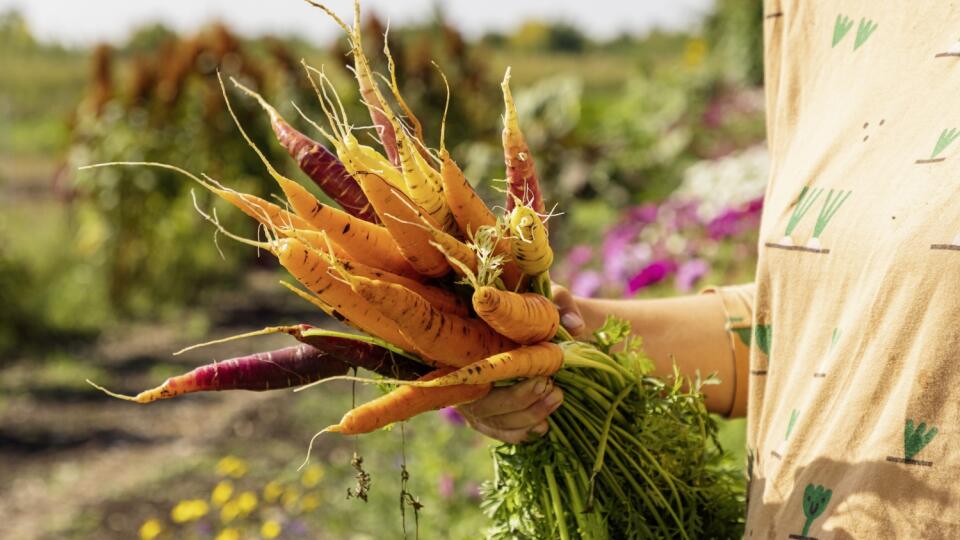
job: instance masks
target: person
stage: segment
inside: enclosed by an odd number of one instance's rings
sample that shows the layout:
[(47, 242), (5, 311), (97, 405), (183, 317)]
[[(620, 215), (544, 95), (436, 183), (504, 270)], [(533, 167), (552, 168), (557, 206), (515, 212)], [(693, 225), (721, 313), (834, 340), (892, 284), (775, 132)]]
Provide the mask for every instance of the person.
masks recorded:
[[(722, 383), (705, 389), (708, 408), (723, 415), (747, 417), (748, 493), (745, 538), (960, 538), (960, 367), (960, 176), (960, 114), (951, 109), (960, 77), (959, 10), (944, 3), (935, 9), (862, 0), (842, 0), (828, 4), (766, 0), (764, 7), (765, 85), (770, 176), (760, 230), (759, 259), (754, 284), (707, 289), (708, 294), (659, 300), (600, 300), (558, 295), (566, 326), (582, 333), (596, 327), (607, 313), (629, 319), (664, 377), (674, 361), (685, 374), (716, 372)], [(492, 437), (512, 443), (546, 431), (548, 414), (562, 403), (562, 393), (547, 380), (535, 379), (495, 391), (462, 409), (471, 426)]]

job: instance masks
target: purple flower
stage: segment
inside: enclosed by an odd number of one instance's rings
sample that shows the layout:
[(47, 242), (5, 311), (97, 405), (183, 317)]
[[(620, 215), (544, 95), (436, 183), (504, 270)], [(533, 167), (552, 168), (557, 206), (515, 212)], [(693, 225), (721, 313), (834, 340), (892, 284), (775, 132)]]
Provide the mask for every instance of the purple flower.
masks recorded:
[(565, 258), (565, 262), (571, 272), (575, 272), (590, 261), (593, 256), (593, 246), (585, 245), (585, 243), (572, 247)]
[(439, 410), (439, 414), (448, 422), (452, 425), (457, 426), (461, 426), (465, 424), (465, 420), (463, 416), (458, 412), (456, 408), (452, 407), (447, 407)]
[(643, 205), (632, 207), (627, 210), (626, 221), (629, 223), (637, 225), (645, 225), (656, 221), (658, 213), (658, 206), (654, 203), (647, 203)]
[(448, 474), (443, 474), (438, 480), (437, 490), (441, 497), (448, 499), (454, 495), (455, 491), (455, 482), (453, 477)]
[(641, 289), (661, 281), (677, 270), (677, 265), (672, 259), (659, 259), (648, 264), (628, 280), (627, 285), (627, 295), (632, 295)]
[(635, 238), (640, 227), (630, 224), (617, 225), (608, 232), (603, 244), (602, 250), (604, 274), (607, 279), (611, 281), (621, 280), (627, 266), (627, 262), (625, 256), (626, 249)]
[(570, 283), (570, 290), (574, 295), (586, 297), (592, 297), (601, 287), (603, 280), (599, 272), (590, 270), (582, 272), (576, 275)]
[(709, 270), (709, 265), (704, 259), (692, 259), (681, 264), (677, 270), (676, 277), (676, 287), (679, 292), (688, 292), (693, 289), (695, 283), (705, 275)]

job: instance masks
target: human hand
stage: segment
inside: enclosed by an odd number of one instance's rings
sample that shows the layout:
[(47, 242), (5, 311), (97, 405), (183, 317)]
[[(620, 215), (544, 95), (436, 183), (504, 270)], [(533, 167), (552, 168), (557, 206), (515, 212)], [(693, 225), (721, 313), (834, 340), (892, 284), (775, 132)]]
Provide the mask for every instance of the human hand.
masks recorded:
[[(472, 428), (488, 436), (508, 443), (517, 444), (538, 436), (543, 436), (549, 428), (547, 417), (561, 406), (563, 399), (562, 390), (548, 377), (534, 377), (511, 386), (495, 388), (483, 398), (477, 401), (459, 406), (458, 409)], [(575, 337), (585, 331), (585, 323), (573, 297), (566, 288), (554, 285), (553, 296), (559, 311), (562, 325)]]

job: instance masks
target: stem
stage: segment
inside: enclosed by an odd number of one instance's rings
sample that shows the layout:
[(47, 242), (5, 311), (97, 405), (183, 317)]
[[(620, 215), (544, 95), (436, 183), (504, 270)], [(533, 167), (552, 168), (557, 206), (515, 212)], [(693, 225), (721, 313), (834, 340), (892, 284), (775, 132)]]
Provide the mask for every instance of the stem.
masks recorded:
[(564, 349), (564, 367), (576, 367), (600, 370), (616, 376), (621, 386), (626, 383), (623, 376), (618, 370), (611, 366), (604, 363), (586, 358), (579, 354), (568, 349)]
[(597, 452), (590, 478), (587, 502), (587, 507), (591, 509), (593, 502), (596, 476), (603, 466), (603, 461), (614, 415), (618, 407), (634, 388), (628, 387), (621, 391), (609, 409), (603, 428), (599, 443)]
[(546, 476), (553, 505), (553, 510), (557, 517), (556, 522), (559, 528), (559, 533), (561, 540), (570, 540), (569, 532), (567, 526), (562, 504), (561, 496), (559, 490), (553, 471), (553, 466), (547, 465), (543, 467)]

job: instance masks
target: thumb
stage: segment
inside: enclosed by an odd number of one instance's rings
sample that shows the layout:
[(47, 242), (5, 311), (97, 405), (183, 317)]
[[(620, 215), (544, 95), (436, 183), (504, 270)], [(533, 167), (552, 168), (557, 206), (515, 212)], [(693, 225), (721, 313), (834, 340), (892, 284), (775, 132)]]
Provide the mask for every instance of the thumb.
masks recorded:
[(585, 323), (579, 309), (573, 296), (565, 287), (554, 285), (552, 290), (554, 302), (558, 309), (561, 323), (573, 336), (577, 336), (585, 330)]

